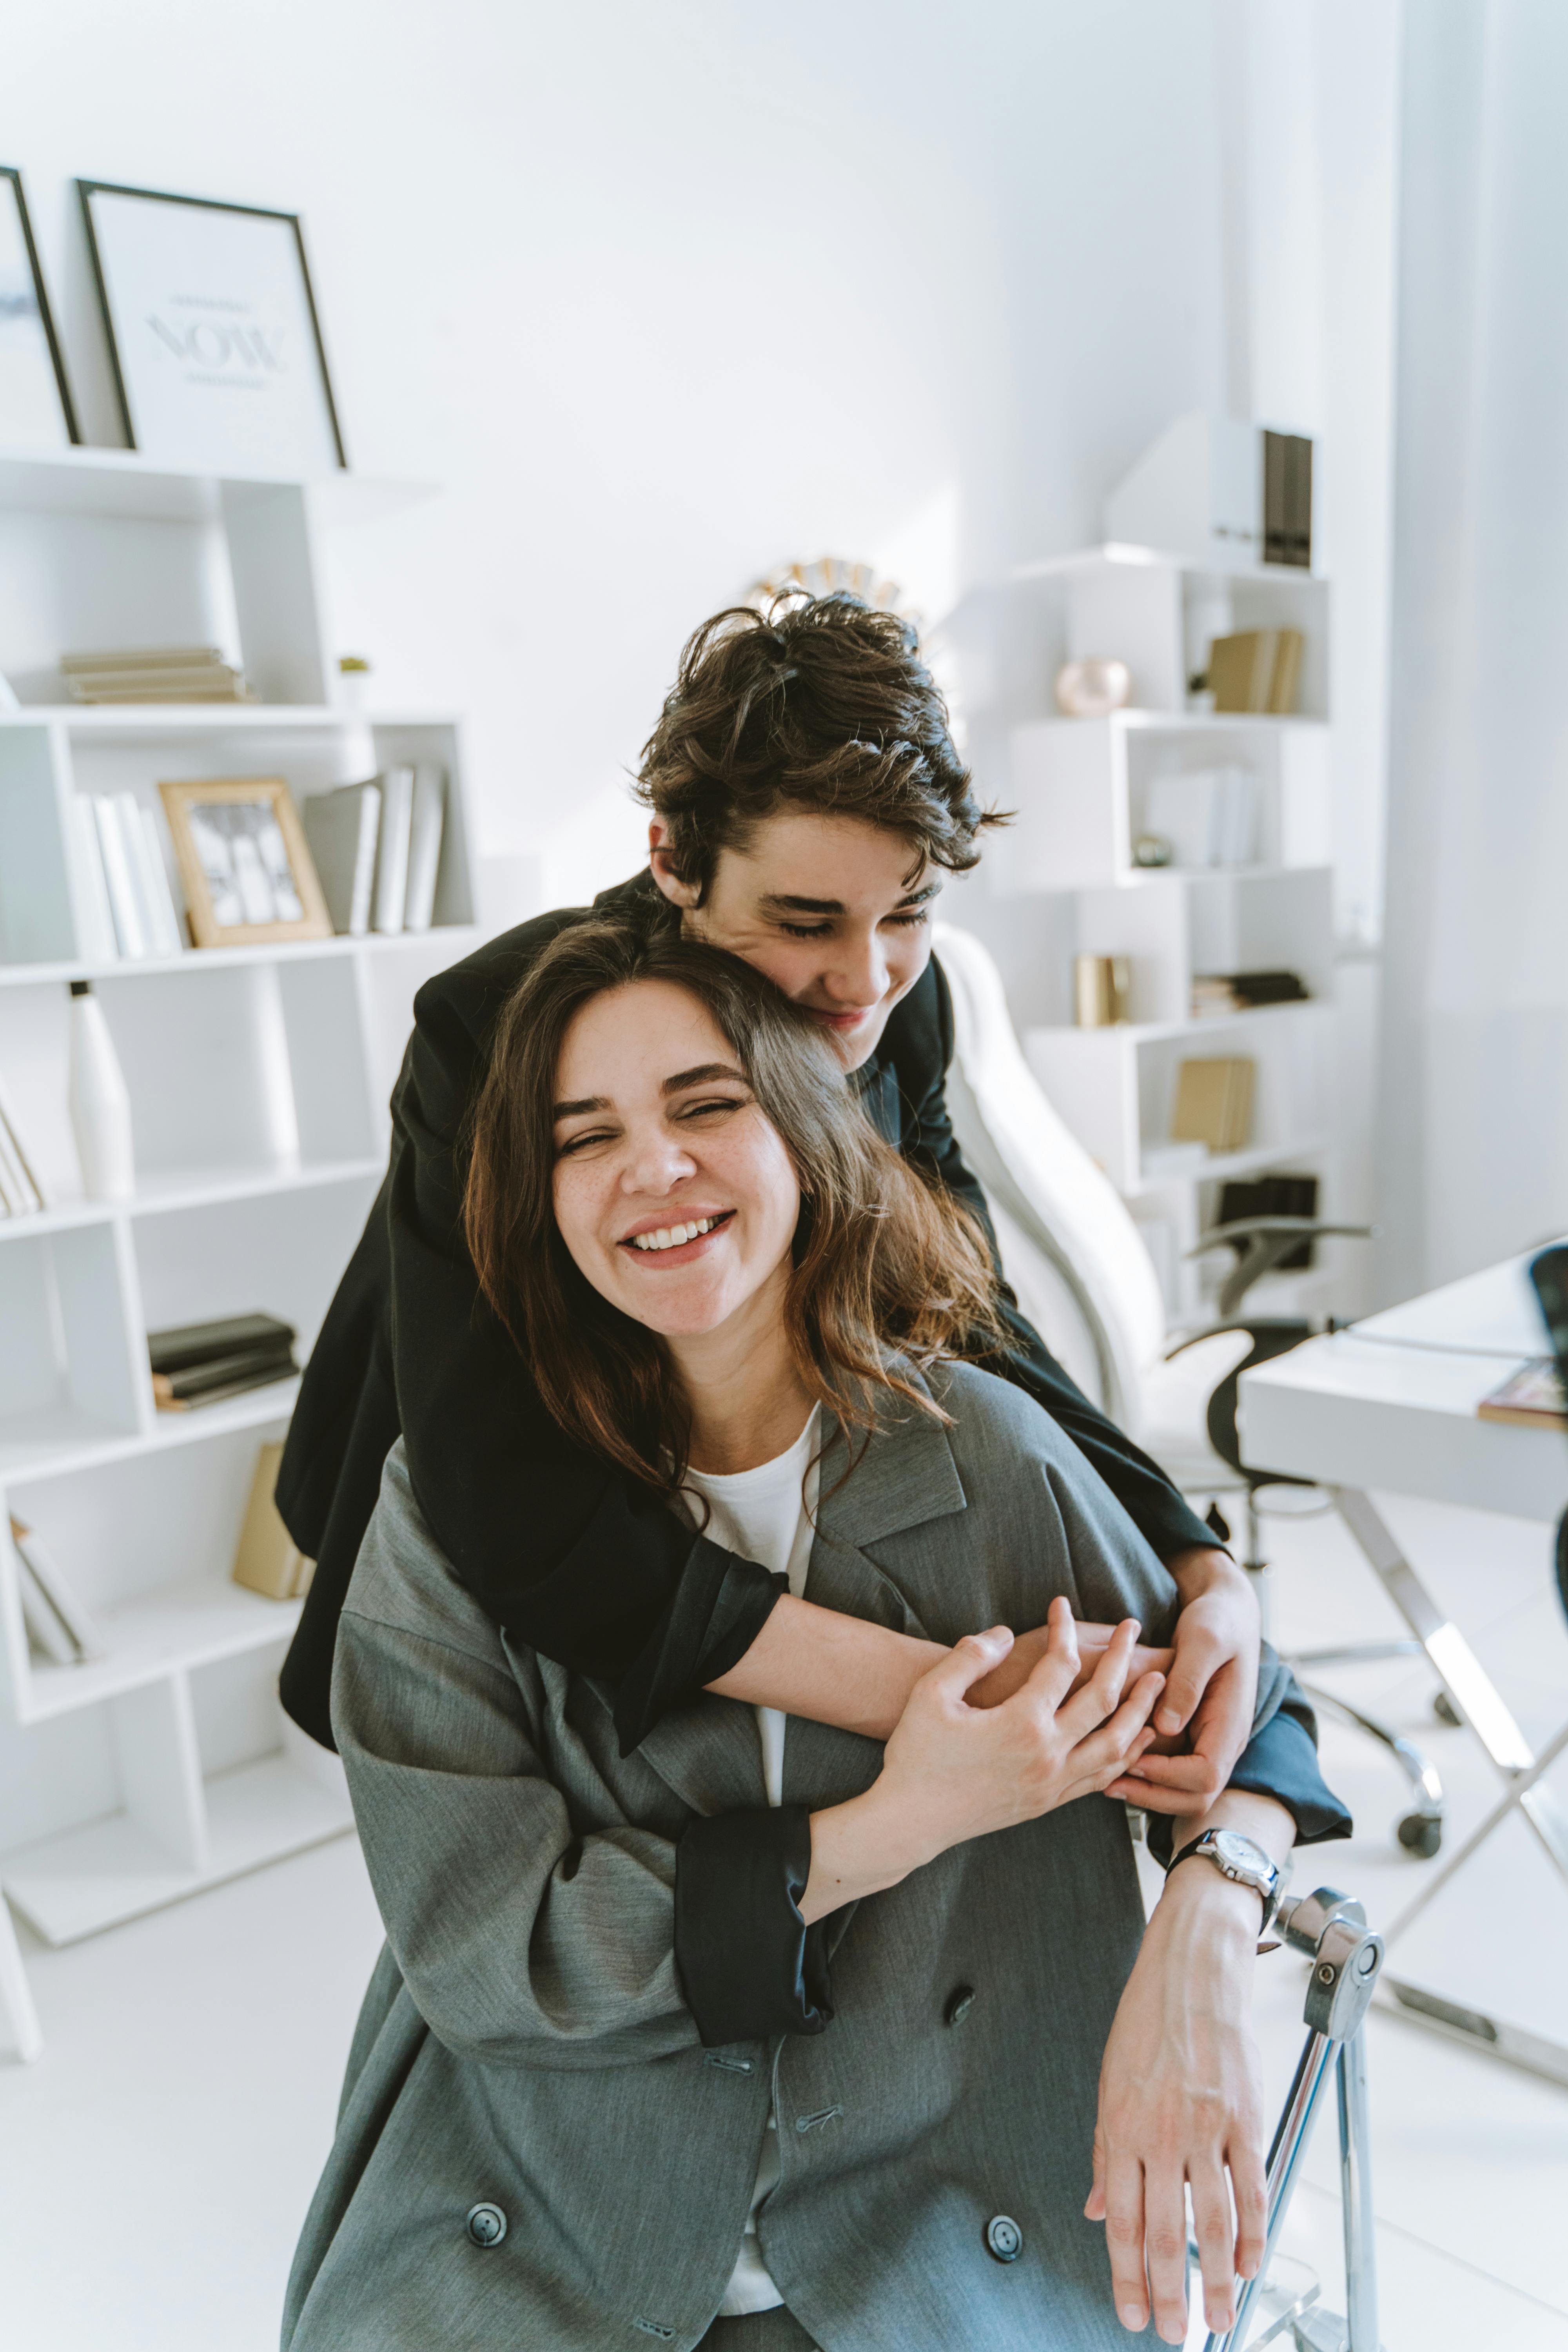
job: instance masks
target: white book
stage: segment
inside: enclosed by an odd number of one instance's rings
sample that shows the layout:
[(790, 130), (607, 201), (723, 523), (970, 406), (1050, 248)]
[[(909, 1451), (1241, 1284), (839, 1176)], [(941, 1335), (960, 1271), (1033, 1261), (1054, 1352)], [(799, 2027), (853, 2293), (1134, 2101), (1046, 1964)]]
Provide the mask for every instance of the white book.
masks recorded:
[(149, 840), (145, 811), (133, 793), (123, 792), (115, 796), (121, 836), (125, 844), (149, 957), (179, 952), (179, 940), (155, 835)]
[(139, 831), (141, 850), (141, 877), (151, 921), (152, 934), (156, 953), (173, 956), (183, 952), (184, 941), (163, 858), (155, 814), (149, 808), (137, 803), (128, 793), (123, 799), (130, 800)]
[(389, 767), (377, 780), (383, 795), (374, 896), (374, 928), (380, 934), (401, 933), (405, 914), (415, 771), (410, 766)]
[(381, 787), (372, 781), (304, 797), (300, 807), (312, 860), (337, 933), (363, 937), (370, 929), (376, 869), (382, 804)]
[(4, 1084), (0, 1084), (0, 1170), (4, 1171), (6, 1191), (16, 1195), (10, 1205), (24, 1211), (43, 1209), (48, 1203), (23, 1141), (21, 1130)]
[(77, 1654), (85, 1660), (103, 1655), (103, 1647), (96, 1623), (61, 1572), (39, 1535), (12, 1517), (9, 1524), (16, 1551), (67, 1633)]
[(98, 795), (92, 803), (109, 899), (121, 956), (132, 959), (143, 959), (150, 951), (142, 917), (140, 897), (133, 881), (129, 845), (122, 835), (120, 810), (113, 800)]
[(421, 763), (415, 768), (405, 923), (405, 929), (418, 932), (429, 929), (432, 921), (443, 835), (447, 779), (443, 767)]
[(119, 950), (92, 803), (88, 796), (78, 793), (70, 797), (68, 853), (78, 887), (76, 895), (81, 918), (79, 948), (83, 959), (100, 963), (116, 961)]
[(1210, 864), (1220, 866), (1232, 867), (1253, 864), (1257, 852), (1257, 782), (1245, 769), (1230, 768), (1217, 772), (1212, 817)]

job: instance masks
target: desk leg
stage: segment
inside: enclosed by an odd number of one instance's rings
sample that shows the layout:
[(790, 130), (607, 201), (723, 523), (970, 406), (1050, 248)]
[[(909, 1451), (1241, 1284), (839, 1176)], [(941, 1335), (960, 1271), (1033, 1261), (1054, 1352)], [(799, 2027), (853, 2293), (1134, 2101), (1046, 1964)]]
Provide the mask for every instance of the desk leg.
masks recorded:
[[(1568, 1724), (1562, 1727), (1538, 1759), (1474, 1654), (1452, 1622), (1444, 1618), (1367, 1496), (1359, 1490), (1331, 1489), (1336, 1507), (1400, 1612), (1415, 1633), (1455, 1706), (1476, 1734), (1504, 1784), (1505, 1793), (1475, 1832), (1436, 1870), (1387, 1932), (1390, 1944), (1405, 1930), (1510, 1812), (1520, 1812), (1563, 1878), (1568, 1880), (1568, 1826), (1542, 1777), (1568, 1744)], [(1384, 1969), (1375, 1997), (1377, 2003), (1471, 2049), (1568, 2088), (1568, 2047), (1438, 1996)]]
[[(1338, 1488), (1330, 1490), (1340, 1515), (1425, 1651), (1455, 1706), (1473, 1730), (1506, 1783), (1531, 1776), (1535, 1756), (1497, 1690), (1456, 1626), (1443, 1616), (1398, 1546), (1389, 1528), (1363, 1491)], [(1568, 1823), (1550, 1790), (1532, 1784), (1520, 1792), (1515, 1804), (1558, 1871), (1568, 1882)]]

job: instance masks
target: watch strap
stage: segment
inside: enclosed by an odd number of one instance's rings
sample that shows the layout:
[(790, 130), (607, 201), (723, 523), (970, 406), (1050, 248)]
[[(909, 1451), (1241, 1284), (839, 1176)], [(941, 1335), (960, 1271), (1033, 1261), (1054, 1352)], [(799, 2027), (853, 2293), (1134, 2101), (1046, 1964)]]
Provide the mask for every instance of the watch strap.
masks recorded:
[[(1214, 1841), (1216, 1834), (1211, 1831), (1192, 1841), (1174, 1854), (1165, 1869), (1166, 1878), (1183, 1863), (1194, 1857), (1207, 1861), (1221, 1875), (1235, 1884), (1248, 1885), (1248, 1881), (1226, 1871), (1218, 1857)], [(1285, 1884), (1286, 1873), (1275, 1864), (1275, 1881), (1271, 1891), (1266, 1895), (1261, 1888), (1252, 1886), (1251, 1891), (1258, 1894), (1263, 1908), (1258, 1948), (1258, 1954), (1280, 1948), (1279, 1939), (1268, 1936)]]

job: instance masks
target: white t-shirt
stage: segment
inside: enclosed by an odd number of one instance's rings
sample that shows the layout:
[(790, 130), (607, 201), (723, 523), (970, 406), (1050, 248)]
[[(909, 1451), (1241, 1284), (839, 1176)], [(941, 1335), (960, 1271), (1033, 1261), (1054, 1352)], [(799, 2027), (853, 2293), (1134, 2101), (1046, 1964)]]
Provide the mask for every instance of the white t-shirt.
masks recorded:
[[(816, 1463), (818, 1409), (814, 1409), (801, 1434), (788, 1452), (748, 1472), (721, 1475), (688, 1471), (684, 1486), (709, 1504), (707, 1535), (719, 1545), (787, 1578), (792, 1594), (804, 1593), (812, 1545), (819, 1479)], [(778, 2307), (784, 2300), (763, 2262), (756, 2234), (756, 2211), (779, 2178), (775, 2118), (772, 2113), (740, 2254), (718, 2315), (729, 2317)], [(768, 1804), (781, 1805), (786, 1717), (783, 1711), (760, 1706), (755, 1708)]]

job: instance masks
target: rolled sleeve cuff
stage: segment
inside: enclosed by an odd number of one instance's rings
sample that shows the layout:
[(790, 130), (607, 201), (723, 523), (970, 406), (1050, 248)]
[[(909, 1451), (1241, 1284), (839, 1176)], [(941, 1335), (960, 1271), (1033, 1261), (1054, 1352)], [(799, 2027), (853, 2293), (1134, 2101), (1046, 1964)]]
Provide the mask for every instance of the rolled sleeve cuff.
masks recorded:
[(624, 1675), (616, 1691), (615, 1723), (622, 1756), (630, 1755), (653, 1726), (675, 1706), (691, 1702), (706, 1685), (728, 1673), (749, 1650), (777, 1601), (788, 1591), (788, 1580), (701, 1538), (696, 1538), (675, 1590), (644, 1647)]
[(732, 1811), (690, 1822), (677, 1845), (675, 1951), (682, 1985), (705, 2048), (779, 2035), (819, 2033), (832, 2020), (831, 1981), (823, 1921), (807, 1927), (797, 1907), (810, 1872), (810, 1814), (803, 1805)]
[[(1252, 1738), (1230, 1777), (1229, 1787), (1273, 1798), (1287, 1808), (1296, 1822), (1296, 1845), (1309, 1845), (1351, 1836), (1353, 1827), (1352, 1816), (1321, 1778), (1310, 1709), (1289, 1697)], [(1164, 1866), (1170, 1862), (1175, 1822), (1172, 1815), (1149, 1814), (1146, 1833), (1150, 1853)]]

